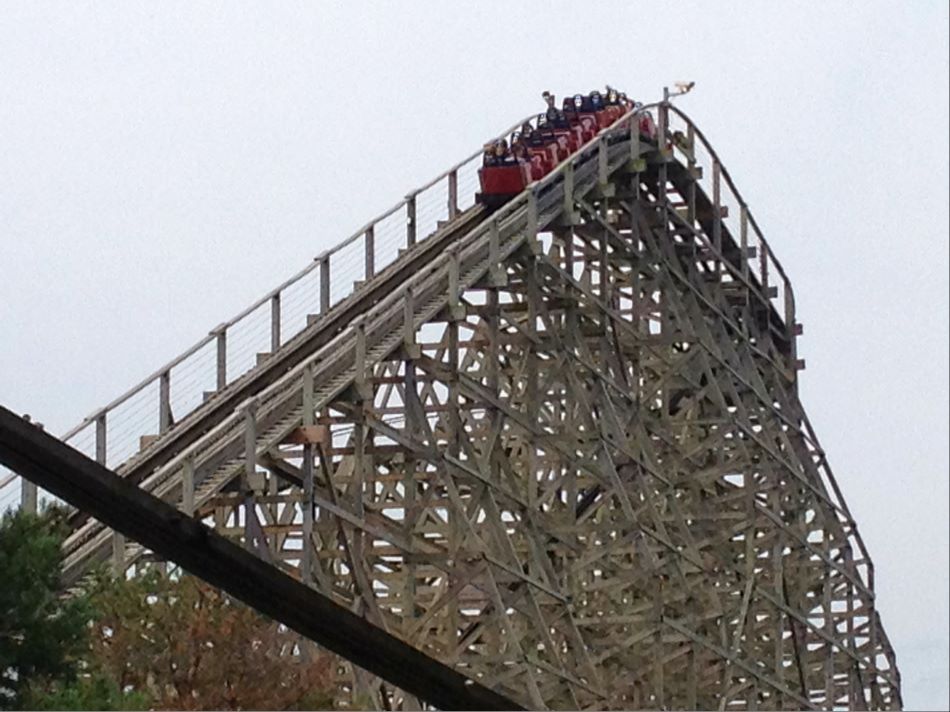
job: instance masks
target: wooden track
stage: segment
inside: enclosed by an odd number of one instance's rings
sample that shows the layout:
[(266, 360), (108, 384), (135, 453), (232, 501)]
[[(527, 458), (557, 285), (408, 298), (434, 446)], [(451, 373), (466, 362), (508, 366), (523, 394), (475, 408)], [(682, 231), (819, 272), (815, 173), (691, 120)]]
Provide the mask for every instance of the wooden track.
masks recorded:
[[(658, 124), (673, 146), (645, 146), (623, 121), (493, 215), (471, 210), (418, 245), (250, 372), (118, 470), (131, 482), (251, 549), (279, 575), (289, 574), (392, 635), (526, 708), (885, 709), (901, 707), (899, 671), (874, 601), (873, 566), (798, 397), (795, 305), (791, 284), (714, 151), (687, 117), (661, 104)], [(79, 518), (66, 547), (67, 580), (76, 585), (91, 566), (109, 559), (121, 570), (156, 559), (140, 544), (127, 544), (99, 522)], [(341, 677), (340, 697), (367, 695), (383, 708), (413, 707), (419, 699), (354, 670)]]

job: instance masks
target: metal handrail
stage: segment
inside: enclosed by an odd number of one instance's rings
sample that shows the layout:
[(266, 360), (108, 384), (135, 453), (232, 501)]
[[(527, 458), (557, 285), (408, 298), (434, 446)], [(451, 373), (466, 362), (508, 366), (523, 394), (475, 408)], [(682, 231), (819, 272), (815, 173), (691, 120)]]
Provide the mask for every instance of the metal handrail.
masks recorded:
[[(400, 312), (404, 291), (398, 290), (387, 295), (333, 338), (316, 353), (301, 361), (260, 392), (246, 398), (234, 408), (233, 412), (224, 418), (183, 451), (178, 453), (145, 479), (139, 486), (152, 490), (158, 488), (198, 450), (210, 447), (231, 428), (240, 427), (247, 408), (253, 408), (259, 414), (273, 406), (273, 400), (302, 378), (305, 371), (321, 360), (324, 352), (352, 353), (355, 339), (355, 327), (360, 324), (370, 334), (367, 323), (383, 321), (389, 316)], [(568, 167), (577, 162), (635, 114), (647, 110), (651, 105), (625, 114), (554, 168), (545, 178), (530, 185), (519, 195), (494, 212), (491, 220), (499, 225), (516, 219), (518, 212), (526, 208), (533, 195), (541, 188), (563, 176)], [(414, 274), (405, 285), (416, 294), (422, 294), (434, 284), (445, 278), (451, 260), (469, 258), (483, 246), (477, 238), (484, 237), (489, 228), (485, 223), (457, 239), (454, 243), (430, 262), (425, 269)], [(76, 530), (67, 542), (78, 547), (89, 538)], [(366, 349), (372, 348), (379, 341), (367, 338)], [(84, 529), (92, 525), (88, 522)]]
[[(205, 337), (114, 400), (90, 414), (61, 438), (65, 441), (95, 422), (101, 417), (167, 375), (172, 369), (209, 344), (223, 331), (233, 326), (318, 267), (327, 258), (364, 236), (375, 225), (407, 206), (410, 199), (437, 184), (480, 155), (480, 150), (471, 154), (419, 188), (409, 193), (406, 198), (367, 223), (345, 240), (316, 256), (310, 264), (270, 291), (236, 316), (218, 326)], [(565, 171), (598, 147), (605, 136), (616, 132), (618, 127), (625, 127), (639, 115), (653, 108), (671, 109), (688, 124), (712, 158), (718, 162), (718, 158), (705, 137), (685, 114), (668, 103), (656, 102), (628, 111), (565, 159), (543, 178), (530, 184), (522, 195), (507, 204), (494, 215), (497, 220), (512, 212), (544, 187), (563, 177)], [(756, 235), (768, 252), (782, 277), (787, 282), (787, 278), (753, 219), (727, 171), (721, 169), (728, 185), (745, 210)], [(372, 311), (391, 306), (391, 302), (401, 296), (394, 293), (383, 299)], [(302, 371), (296, 367), (277, 382), (282, 384)], [(514, 124), (498, 136), (505, 136), (523, 124), (524, 119)], [(8, 478), (0, 487), (8, 485), (12, 478)]]
[[(695, 138), (697, 138), (737, 203), (760, 246), (761, 252), (759, 258), (772, 266), (780, 279), (784, 288), (782, 296), (786, 303), (784, 318), (794, 318), (795, 312), (794, 290), (790, 279), (771, 246), (764, 236), (748, 205), (719, 156), (704, 134), (689, 117), (686, 113), (667, 102), (666, 108), (682, 119)], [(695, 160), (694, 146), (690, 146), (690, 152)], [(792, 329), (795, 325), (787, 322), (786, 327)], [(746, 255), (741, 255), (743, 260), (749, 259)]]
[(746, 212), (747, 217), (761, 243), (766, 247), (778, 272), (786, 282), (791, 282), (784, 269), (759, 227), (742, 195), (736, 186), (727, 169), (720, 159), (718, 154), (703, 133), (687, 115), (672, 104), (668, 104), (668, 108), (683, 119), (692, 129), (695, 135), (700, 140), (712, 159), (719, 164), (722, 176), (726, 181), (740, 205)]
[[(406, 206), (410, 198), (431, 188), (457, 171), (471, 161), (481, 155), (483, 149), (479, 149), (418, 188), (408, 193), (407, 197), (371, 220), (341, 242), (315, 256), (310, 264), (267, 293), (235, 316), (220, 324), (207, 335), (110, 402), (92, 412), (79, 423), (60, 437), (66, 441), (107, 413), (139, 393), (174, 368), (212, 342), (221, 331), (232, 327), (318, 267), (320, 263), (364, 236), (369, 229), (393, 215)], [(532, 117), (530, 116), (512, 125), (494, 138), (505, 137)]]

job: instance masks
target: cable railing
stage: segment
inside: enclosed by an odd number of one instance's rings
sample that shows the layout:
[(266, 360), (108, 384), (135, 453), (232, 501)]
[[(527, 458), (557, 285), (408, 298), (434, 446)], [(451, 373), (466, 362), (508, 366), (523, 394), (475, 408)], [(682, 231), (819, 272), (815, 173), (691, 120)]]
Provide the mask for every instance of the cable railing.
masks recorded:
[[(750, 277), (755, 277), (764, 300), (772, 302), (776, 311), (789, 330), (795, 329), (795, 300), (791, 283), (784, 269), (767, 241), (731, 177), (706, 137), (684, 113), (671, 104), (666, 104), (667, 118), (660, 123), (666, 124), (674, 157), (686, 166), (713, 204), (713, 226), (709, 248), (713, 254), (722, 257), (723, 249), (721, 238), (725, 230), (738, 242), (741, 258), (739, 269), (735, 270), (729, 262), (723, 262), (723, 267), (733, 278), (750, 286)], [(686, 216), (688, 221), (695, 216)]]
[[(406, 195), (404, 199), (371, 220), (340, 243), (313, 258), (312, 262), (230, 319), (221, 323), (196, 343), (64, 433), (61, 440), (110, 468), (116, 468), (203, 404), (210, 397), (252, 370), (258, 363), (307, 328), (310, 314), (323, 314), (356, 291), (359, 286), (393, 263), (400, 254), (473, 206), (482, 152), (481, 148)], [(16, 496), (15, 475), (0, 479), (0, 511), (10, 506)], [(518, 121), (495, 138), (505, 137), (527, 120)]]
[[(398, 258), (400, 253), (473, 206), (482, 151), (478, 150), (407, 195), (403, 200), (373, 219), (343, 241), (313, 258), (312, 262), (154, 372), (66, 432), (61, 440), (109, 467), (115, 469), (198, 408), (211, 396), (222, 390), (307, 328), (311, 315), (325, 313)], [(714, 150), (703, 135), (685, 115), (669, 103), (643, 106), (619, 119), (614, 126), (625, 126), (644, 110), (659, 109), (659, 130), (671, 138), (674, 155), (692, 170), (699, 166), (701, 184), (716, 206), (715, 216), (740, 243), (744, 258), (737, 280), (756, 274), (765, 300), (778, 299), (777, 308), (788, 324), (794, 323), (794, 298), (789, 280)], [(576, 159), (589, 153), (593, 144), (607, 146), (595, 138), (532, 187), (536, 191), (571, 171)], [(8, 507), (16, 495), (15, 477), (0, 481), (0, 508)], [(714, 228), (710, 251), (722, 257), (722, 244), (716, 244), (718, 231)], [(521, 126), (523, 119), (499, 134), (502, 138)], [(771, 285), (777, 278), (780, 289)]]
[[(433, 315), (443, 303), (464, 291), (464, 275), (501, 263), (522, 239), (537, 237), (538, 230), (564, 208), (564, 195), (574, 195), (574, 187), (592, 187), (595, 181), (605, 183), (618, 165), (640, 154), (636, 144), (632, 154), (618, 155), (619, 146), (608, 146), (608, 135), (629, 130), (627, 114), (575, 152), (550, 173), (493, 213), (491, 219), (468, 231), (411, 276), (400, 290), (388, 293), (324, 345), (259, 392), (243, 401), (217, 424), (146, 477), (138, 486), (163, 498), (173, 493), (186, 462), (193, 476), (219, 460), (231, 442), (246, 442), (247, 412), (252, 411), (256, 429), (281, 418), (289, 407), (314, 397), (313, 390), (316, 384), (329, 384), (343, 372), (366, 373), (374, 356), (378, 359), (395, 346), (402, 333), (413, 333)], [(108, 533), (97, 522), (87, 521), (68, 538), (64, 546), (69, 571), (107, 543)], [(430, 313), (421, 317), (415, 312), (426, 307)], [(336, 391), (325, 391), (324, 398), (332, 398)], [(560, 191), (548, 190), (560, 183)], [(271, 435), (279, 440), (281, 433)]]

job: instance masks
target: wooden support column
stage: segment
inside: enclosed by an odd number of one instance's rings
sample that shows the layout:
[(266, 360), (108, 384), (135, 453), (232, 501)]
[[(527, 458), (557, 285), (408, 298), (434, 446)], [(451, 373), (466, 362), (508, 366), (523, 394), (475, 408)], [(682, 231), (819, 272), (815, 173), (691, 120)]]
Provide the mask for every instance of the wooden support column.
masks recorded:
[(506, 268), (502, 263), (500, 255), (500, 228), (497, 218), (493, 218), (489, 225), (489, 283), (495, 287), (503, 286), (507, 280)]
[(225, 325), (221, 325), (215, 332), (216, 338), (216, 387), (219, 392), (227, 386), (227, 333)]
[[(250, 551), (255, 551), (254, 538), (254, 529), (251, 522), (252, 518), (256, 518), (255, 503), (252, 487), (257, 478), (256, 444), (257, 436), (256, 413), (256, 403), (251, 403), (244, 409), (244, 441), (245, 459), (244, 468), (240, 478), (240, 488), (244, 518), (244, 545)], [(264, 542), (259, 542), (262, 547)]]
[(411, 247), (416, 244), (417, 238), (416, 209), (416, 194), (412, 193), (406, 197), (406, 220), (407, 242), (407, 247)]
[(312, 586), (314, 581), (314, 566), (319, 564), (315, 556), (313, 536), (314, 522), (314, 446), (307, 442), (303, 447), (302, 475), (303, 483), (301, 572), (302, 581), (308, 586)]
[(320, 290), (320, 314), (326, 313), (330, 307), (330, 282), (331, 278), (330, 271), (330, 256), (328, 254), (320, 260), (319, 274)]
[[(784, 650), (785, 614), (774, 602), (771, 611), (773, 619), (773, 624), (771, 633), (773, 642), (773, 671), (774, 679), (784, 684), (786, 680), (784, 661), (785, 654)], [(784, 538), (776, 535), (775, 542), (770, 551), (773, 592), (776, 601), (784, 600), (783, 559)], [(769, 495), (770, 506), (776, 517), (781, 517), (781, 506), (779, 490), (778, 474), (773, 472), (774, 481), (769, 482), (771, 488)], [(771, 705), (771, 709), (785, 709), (785, 696), (781, 690), (774, 690), (775, 703)]]
[(20, 480), (21, 491), (20, 500), (20, 509), (25, 512), (35, 514), (38, 512), (38, 490), (36, 485), (28, 479), (21, 477)]
[[(538, 368), (540, 360), (537, 353), (539, 337), (537, 327), (537, 322), (540, 315), (540, 304), (541, 298), (539, 284), (538, 266), (536, 258), (530, 262), (527, 271), (528, 321), (526, 330), (530, 337), (525, 346), (527, 350), (524, 376), (526, 380), (525, 393), (525, 416), (533, 421), (542, 408), (539, 398), (539, 379)], [(529, 508), (534, 509), (538, 498), (538, 479), (537, 446), (531, 434), (526, 434), (529, 444), (525, 475), (526, 497)]]
[[(718, 254), (722, 255), (722, 215), (721, 192), (721, 164), (717, 161), (713, 161), (713, 168), (713, 246)], [(719, 264), (718, 257), (717, 264)]]
[(365, 320), (361, 318), (355, 323), (355, 376), (354, 380), (357, 393), (360, 399), (366, 398), (369, 374), (368, 373), (366, 331), (366, 327)]
[(642, 151), (640, 139), (639, 120), (639, 116), (635, 115), (631, 118), (630, 125), (630, 159), (629, 163), (630, 169), (635, 172), (639, 172), (643, 168), (641, 156)]
[(271, 353), (276, 353), (279, 349), (281, 345), (281, 296), (279, 292), (270, 297), (270, 311), (271, 315), (270, 320), (270, 343)]
[(364, 276), (367, 281), (375, 275), (375, 226), (371, 224), (364, 234)]
[[(833, 570), (830, 566), (826, 566), (822, 588), (822, 607), (824, 630), (830, 640), (834, 640), (836, 635), (832, 605), (833, 589), (832, 582)], [(825, 642), (824, 680), (825, 700), (824, 708), (830, 710), (834, 708), (834, 693), (835, 687), (834, 678), (835, 662), (834, 647), (831, 643)]]
[(743, 278), (748, 280), (749, 276), (749, 268), (748, 221), (748, 208), (743, 204), (740, 210), (740, 241), (741, 263), (741, 273)]
[(574, 169), (573, 162), (567, 162), (562, 171), (563, 204), (562, 208), (563, 212), (562, 220), (568, 224), (574, 224)]
[[(447, 405), (449, 409), (448, 417), (447, 450), (451, 458), (458, 459), (462, 450), (461, 394), (459, 379), (460, 362), (459, 323), (465, 319), (465, 310), (461, 303), (460, 268), (460, 254), (457, 248), (452, 251), (449, 259), (448, 292), (447, 299), (449, 307), (448, 322), (446, 326), (448, 367), (449, 372)], [(454, 559), (458, 554), (462, 545), (465, 513), (450, 505), (446, 507), (450, 556)], [(452, 605), (449, 610), (449, 625), (452, 632), (453, 646), (457, 644), (461, 622), (457, 605)], [(448, 577), (449, 588), (455, 585), (458, 575), (451, 572)]]
[(657, 139), (660, 156), (666, 161), (671, 157), (671, 152), (668, 147), (669, 112), (669, 108), (668, 104), (664, 102), (658, 106)]
[[(663, 621), (663, 590), (664, 580), (658, 575), (654, 574), (653, 591), (653, 622), (655, 626), (655, 632), (653, 636), (652, 646), (653, 652), (652, 656), (653, 680), (652, 680), (654, 699), (650, 707), (661, 710), (667, 708), (665, 700), (665, 681), (663, 632), (664, 628)], [(728, 685), (728, 680), (723, 680), (724, 691)]]
[(159, 433), (162, 434), (168, 431), (171, 426), (172, 417), (170, 397), (171, 385), (171, 380), (170, 371), (164, 371), (159, 378)]
[(185, 460), (182, 466), (182, 511), (189, 516), (194, 516), (195, 510), (195, 464), (193, 456), (189, 456)]
[[(301, 571), (303, 582), (309, 586), (313, 584), (315, 576), (314, 567), (319, 565), (314, 546), (313, 536), (314, 522), (314, 467), (316, 454), (314, 445), (308, 438), (303, 447), (302, 477), (303, 481), (302, 522), (302, 538)], [(302, 383), (302, 397), (303, 409), (301, 422), (304, 428), (312, 427), (315, 422), (314, 391), (314, 377), (312, 363), (303, 370)]]
[(540, 249), (538, 243), (538, 233), (539, 227), (538, 222), (539, 218), (538, 209), (538, 200), (537, 191), (534, 186), (529, 186), (528, 190), (527, 205), (527, 220), (525, 237), (530, 249), (536, 254), (540, 254)]
[[(417, 515), (416, 509), (417, 487), (416, 479), (417, 461), (411, 450), (406, 450), (404, 457), (403, 469), (404, 509), (403, 531), (408, 543), (405, 564), (406, 572), (401, 593), (402, 597), (402, 618), (407, 621), (415, 620), (419, 612), (416, 603), (416, 591), (417, 569), (416, 559), (412, 555), (415, 551), (413, 532)], [(408, 404), (413, 399), (417, 398), (418, 390), (413, 352), (417, 352), (414, 329), (411, 327), (412, 315), (411, 307), (406, 307), (406, 333), (404, 339), (406, 345), (407, 355), (403, 362), (404, 372), (403, 380), (404, 394), (404, 404)], [(407, 408), (405, 429), (409, 437), (418, 438), (421, 430), (412, 409)], [(407, 303), (411, 304), (412, 298), (411, 288), (406, 287)]]
[(459, 211), (458, 198), (458, 175), (457, 170), (452, 170), (448, 175), (448, 194), (447, 203), (448, 219), (451, 221), (457, 217)]

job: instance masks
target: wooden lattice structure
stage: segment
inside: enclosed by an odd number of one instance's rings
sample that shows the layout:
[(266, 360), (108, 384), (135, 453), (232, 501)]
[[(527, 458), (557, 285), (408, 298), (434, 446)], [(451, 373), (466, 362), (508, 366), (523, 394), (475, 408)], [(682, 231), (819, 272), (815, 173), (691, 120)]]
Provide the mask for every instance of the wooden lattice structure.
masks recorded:
[[(162, 434), (118, 470), (195, 515), (391, 633), (522, 704), (533, 708), (881, 709), (901, 706), (899, 672), (874, 602), (872, 566), (798, 398), (795, 309), (791, 287), (716, 155), (690, 121), (666, 104), (656, 107), (667, 146), (646, 146), (624, 121), (543, 182), (491, 216), (479, 208), (452, 212), (438, 229), (379, 272), (367, 259), (366, 282), (336, 308), (326, 302), (297, 339), (278, 344), (254, 371), (269, 375), (235, 404), (208, 416), (243, 381), (218, 383), (218, 395), (176, 424), (163, 412)], [(143, 562), (148, 553), (91, 521), (78, 520), (67, 549), (70, 577), (76, 582), (91, 563), (111, 556), (120, 568)], [(355, 670), (345, 675), (341, 691), (384, 705), (415, 707), (420, 701)], [(201, 422), (187, 443), (174, 437)], [(346, 323), (329, 328), (344, 308)]]

